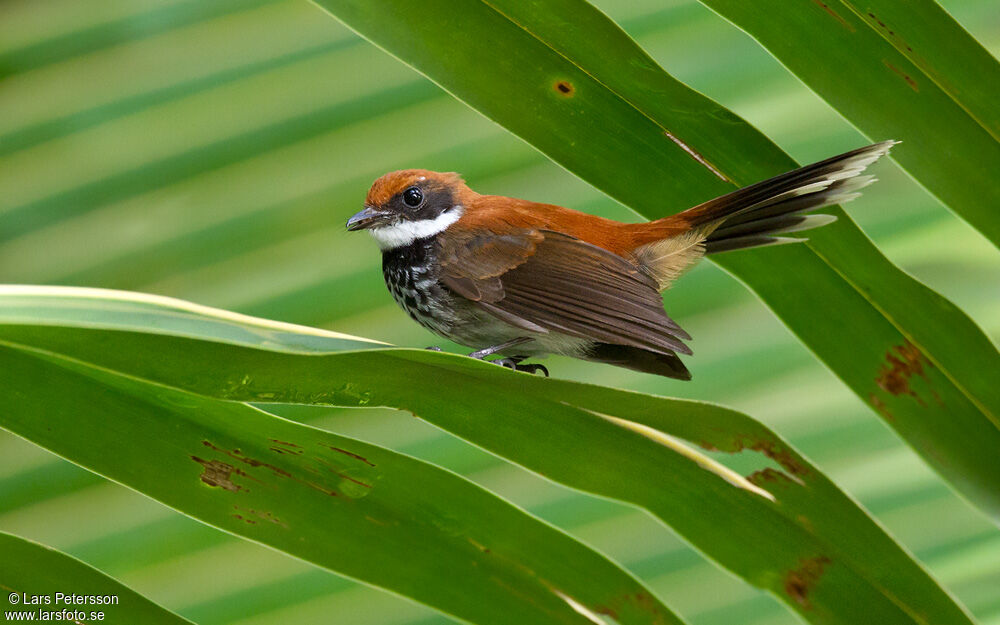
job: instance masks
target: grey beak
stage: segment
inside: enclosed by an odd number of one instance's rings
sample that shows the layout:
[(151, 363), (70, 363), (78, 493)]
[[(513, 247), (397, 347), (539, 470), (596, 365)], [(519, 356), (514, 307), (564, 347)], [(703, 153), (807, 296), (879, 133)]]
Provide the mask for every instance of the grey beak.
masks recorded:
[(379, 211), (367, 205), (363, 210), (352, 216), (346, 223), (346, 227), (348, 231), (353, 231), (372, 228), (389, 223), (392, 215), (388, 212)]

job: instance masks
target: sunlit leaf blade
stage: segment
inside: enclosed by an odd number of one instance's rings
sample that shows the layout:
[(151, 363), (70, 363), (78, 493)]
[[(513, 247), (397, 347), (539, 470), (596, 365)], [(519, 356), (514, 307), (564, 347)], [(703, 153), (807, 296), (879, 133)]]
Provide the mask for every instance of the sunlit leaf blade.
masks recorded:
[[(93, 471), (124, 484), (215, 527), (267, 545), (339, 573), (419, 601), (464, 621), (479, 623), (588, 623), (581, 611), (615, 614), (615, 622), (639, 624), (682, 623), (641, 584), (605, 557), (461, 477), (434, 466), (376, 446), (290, 422), (246, 405), (198, 396), (141, 381), (75, 361), (0, 347), (0, 389), (7, 405), (0, 425)], [(252, 370), (244, 369), (246, 376), (235, 381), (235, 387), (255, 387)], [(176, 370), (183, 378), (195, 373)]]
[[(98, 570), (74, 558), (41, 544), (4, 532), (0, 532), (0, 588), (3, 592), (0, 607), (5, 612), (17, 612), (33, 614), (32, 620), (82, 622), (77, 618), (82, 612), (83, 622), (100, 622), (124, 625), (180, 625), (191, 622), (172, 613)], [(73, 597), (67, 600), (67, 596), (93, 597), (80, 603)], [(10, 601), (12, 593), (19, 597), (16, 603)], [(11, 616), (6, 621), (29, 619)]]
[(751, 3), (738, 0), (701, 0), (705, 4), (752, 35), (794, 73), (864, 133), (873, 138), (893, 137), (909, 145), (893, 155), (918, 181), (991, 240), (1000, 246), (1000, 219), (995, 208), (1000, 204), (1000, 190), (995, 173), (1000, 170), (1000, 64), (934, 0), (871, 0), (863, 3), (845, 0), (788, 3), (778, 0)]
[[(526, 3), (504, 0), (469, 2), (457, 7), (443, 0), (413, 4), (391, 0), (318, 0), (318, 4), (378, 45), (414, 66), (457, 96), (603, 191), (652, 219), (796, 167), (795, 163), (766, 137), (727, 110), (670, 77), (617, 26), (588, 3), (577, 0)], [(830, 208), (839, 221), (809, 233), (810, 242), (721, 255), (714, 260), (751, 287), (813, 352), (962, 494), (1000, 523), (1000, 473), (995, 470), (995, 450), (1000, 448), (1000, 400), (991, 371), (1000, 371), (1000, 352), (964, 312), (890, 263), (840, 209)], [(918, 141), (896, 146), (893, 155), (924, 149)]]
[[(198, 435), (222, 450), (241, 448), (240, 457), (264, 457), (282, 467), (303, 459), (271, 439), (301, 443), (309, 431), (236, 404), (225, 407), (202, 396), (241, 401), (401, 408), (490, 451), (565, 485), (642, 506), (671, 526), (703, 552), (753, 584), (769, 590), (812, 623), (856, 623), (868, 618), (881, 623), (970, 623), (966, 614), (893, 540), (827, 478), (770, 430), (741, 413), (704, 403), (670, 399), (514, 373), (472, 359), (422, 350), (391, 349), (357, 342), (366, 349), (344, 349), (343, 336), (305, 345), (292, 335), (276, 342), (230, 331), (223, 342), (204, 330), (216, 323), (246, 329), (247, 321), (204, 310), (194, 317), (185, 303), (111, 291), (12, 287), (0, 298), (0, 335), (9, 363), (20, 372), (46, 364), (85, 371), (86, 378), (137, 394), (143, 382), (199, 393), (185, 400), (200, 410), (213, 409), (200, 418), (188, 412), (182, 423), (203, 425), (210, 433)], [(22, 414), (24, 407), (0, 421), (4, 427), (98, 471), (107, 452), (96, 454), (69, 432), (53, 432)], [(379, 467), (391, 453), (354, 441), (339, 443)], [(261, 540), (230, 518), (234, 512), (227, 507), (209, 521)], [(152, 432), (146, 436), (169, 438), (169, 426), (140, 417), (134, 426)], [(589, 607), (617, 614), (623, 609), (621, 593)], [(390, 479), (371, 482), (375, 468), (355, 464), (355, 479), (390, 486)], [(745, 474), (723, 465), (735, 453), (752, 467)], [(262, 434), (263, 444), (236, 440), (241, 430)], [(29, 395), (18, 402), (42, 411), (47, 400)], [(19, 373), (13, 384), (28, 385), (39, 372)], [(367, 496), (352, 505), (365, 505), (378, 489), (350, 491)], [(482, 544), (491, 534), (479, 527), (474, 541)], [(165, 500), (156, 483), (142, 490)], [(212, 459), (229, 463), (235, 456), (224, 451)], [(203, 500), (215, 502), (221, 494), (205, 490)], [(192, 463), (182, 453), (175, 472)], [(412, 505), (431, 495), (424, 486)], [(361, 522), (374, 542), (379, 532)], [(227, 414), (220, 422), (211, 413), (218, 408)], [(285, 536), (277, 527), (265, 527), (272, 535)], [(313, 501), (317, 497), (307, 488), (298, 488)], [(334, 488), (353, 487), (340, 480)], [(199, 472), (188, 466), (189, 479)], [(254, 483), (239, 483), (254, 492)]]

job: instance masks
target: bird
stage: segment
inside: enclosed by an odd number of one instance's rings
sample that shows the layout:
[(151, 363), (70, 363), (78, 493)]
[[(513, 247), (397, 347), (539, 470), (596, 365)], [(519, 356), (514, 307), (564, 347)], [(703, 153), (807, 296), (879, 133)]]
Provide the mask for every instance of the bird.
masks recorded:
[(706, 255), (807, 240), (783, 235), (823, 226), (837, 219), (810, 211), (853, 199), (876, 178), (860, 173), (890, 150), (897, 141), (883, 141), (814, 163), (740, 189), (669, 216), (644, 223), (622, 223), (560, 206), (474, 192), (457, 173), (410, 169), (389, 172), (373, 182), (362, 209), (347, 220), (347, 231), (367, 230), (381, 249), (383, 278), (394, 300), (412, 319), (439, 336), (476, 350), (467, 355), (481, 360), (496, 355), (491, 362), (520, 371), (550, 375), (545, 366), (522, 361), (557, 354), (681, 380), (691, 380), (691, 373), (679, 355), (691, 355), (690, 336), (665, 312), (661, 293)]

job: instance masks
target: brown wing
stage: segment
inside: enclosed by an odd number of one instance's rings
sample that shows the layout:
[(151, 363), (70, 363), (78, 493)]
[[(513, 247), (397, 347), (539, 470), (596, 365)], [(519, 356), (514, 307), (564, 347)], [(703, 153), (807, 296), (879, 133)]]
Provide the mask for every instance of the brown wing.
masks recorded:
[(506, 234), (489, 233), (485, 234), (457, 233), (447, 239), (439, 254), (439, 261), (442, 267), (444, 280), (449, 288), (472, 301), (495, 302), (503, 297), (503, 289), (498, 277), (525, 262), (535, 253), (537, 244), (543, 240), (543, 235), (538, 230), (522, 229)]
[(441, 252), (442, 281), (450, 288), (501, 319), (528, 329), (544, 329), (605, 343), (631, 346), (662, 353), (671, 352), (692, 353), (682, 340), (691, 337), (665, 314), (656, 281), (627, 260), (613, 253), (570, 236), (552, 231), (526, 229), (503, 234), (479, 235), (453, 239)]

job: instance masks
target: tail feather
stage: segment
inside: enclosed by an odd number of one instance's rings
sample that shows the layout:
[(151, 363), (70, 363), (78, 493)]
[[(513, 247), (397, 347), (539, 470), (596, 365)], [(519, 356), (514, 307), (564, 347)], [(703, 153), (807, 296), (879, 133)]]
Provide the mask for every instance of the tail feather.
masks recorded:
[(671, 352), (663, 353), (650, 351), (636, 347), (604, 343), (595, 343), (583, 358), (590, 361), (614, 365), (645, 373), (653, 374), (681, 380), (691, 380), (691, 374), (678, 356)]
[(741, 237), (711, 241), (705, 244), (705, 255), (743, 249), (804, 242), (809, 239), (802, 237), (797, 238), (767, 235), (751, 235)]
[[(810, 214), (804, 215), (797, 212), (779, 214), (775, 216), (765, 217), (731, 225), (727, 223), (723, 232), (726, 237), (711, 237), (715, 240), (722, 238), (741, 237), (749, 235), (766, 234), (778, 234), (789, 233), (824, 226), (836, 220), (836, 216), (821, 214)], [(721, 228), (712, 235), (719, 234)]]
[[(717, 230), (725, 230), (735, 225), (779, 215), (799, 213), (835, 203), (842, 203), (855, 199), (861, 195), (859, 190), (876, 181), (873, 176), (858, 176), (850, 179), (836, 181), (820, 193), (809, 194), (783, 198), (776, 197), (770, 201), (762, 202), (751, 209), (732, 216), (723, 223)], [(821, 200), (823, 204), (816, 203)]]
[(875, 181), (874, 176), (860, 175), (866, 168), (888, 152), (897, 141), (884, 141), (848, 152), (780, 175), (735, 191), (664, 219), (634, 226), (642, 242), (632, 251), (640, 267), (656, 280), (661, 290), (666, 288), (680, 275), (695, 264), (706, 254), (801, 241), (806, 239), (777, 236), (823, 226), (835, 220), (833, 215), (802, 214), (828, 205), (844, 203), (858, 197), (860, 189)]
[[(706, 253), (710, 253), (785, 242), (793, 240), (771, 235), (802, 230), (827, 224), (836, 218), (808, 220), (797, 214), (826, 206), (846, 202), (859, 196), (858, 191), (874, 181), (874, 177), (858, 175), (887, 152), (897, 141), (884, 141), (815, 163), (744, 188), (700, 205), (674, 216), (688, 223), (692, 229), (703, 229), (707, 235), (705, 241)], [(800, 219), (778, 219), (786, 216), (794, 216)]]
[(795, 211), (736, 224), (715, 231), (705, 242), (705, 253), (709, 254), (761, 246), (803, 241), (807, 239), (773, 236), (781, 234), (786, 234), (820, 227), (836, 221), (836, 216), (821, 214), (802, 215)]

